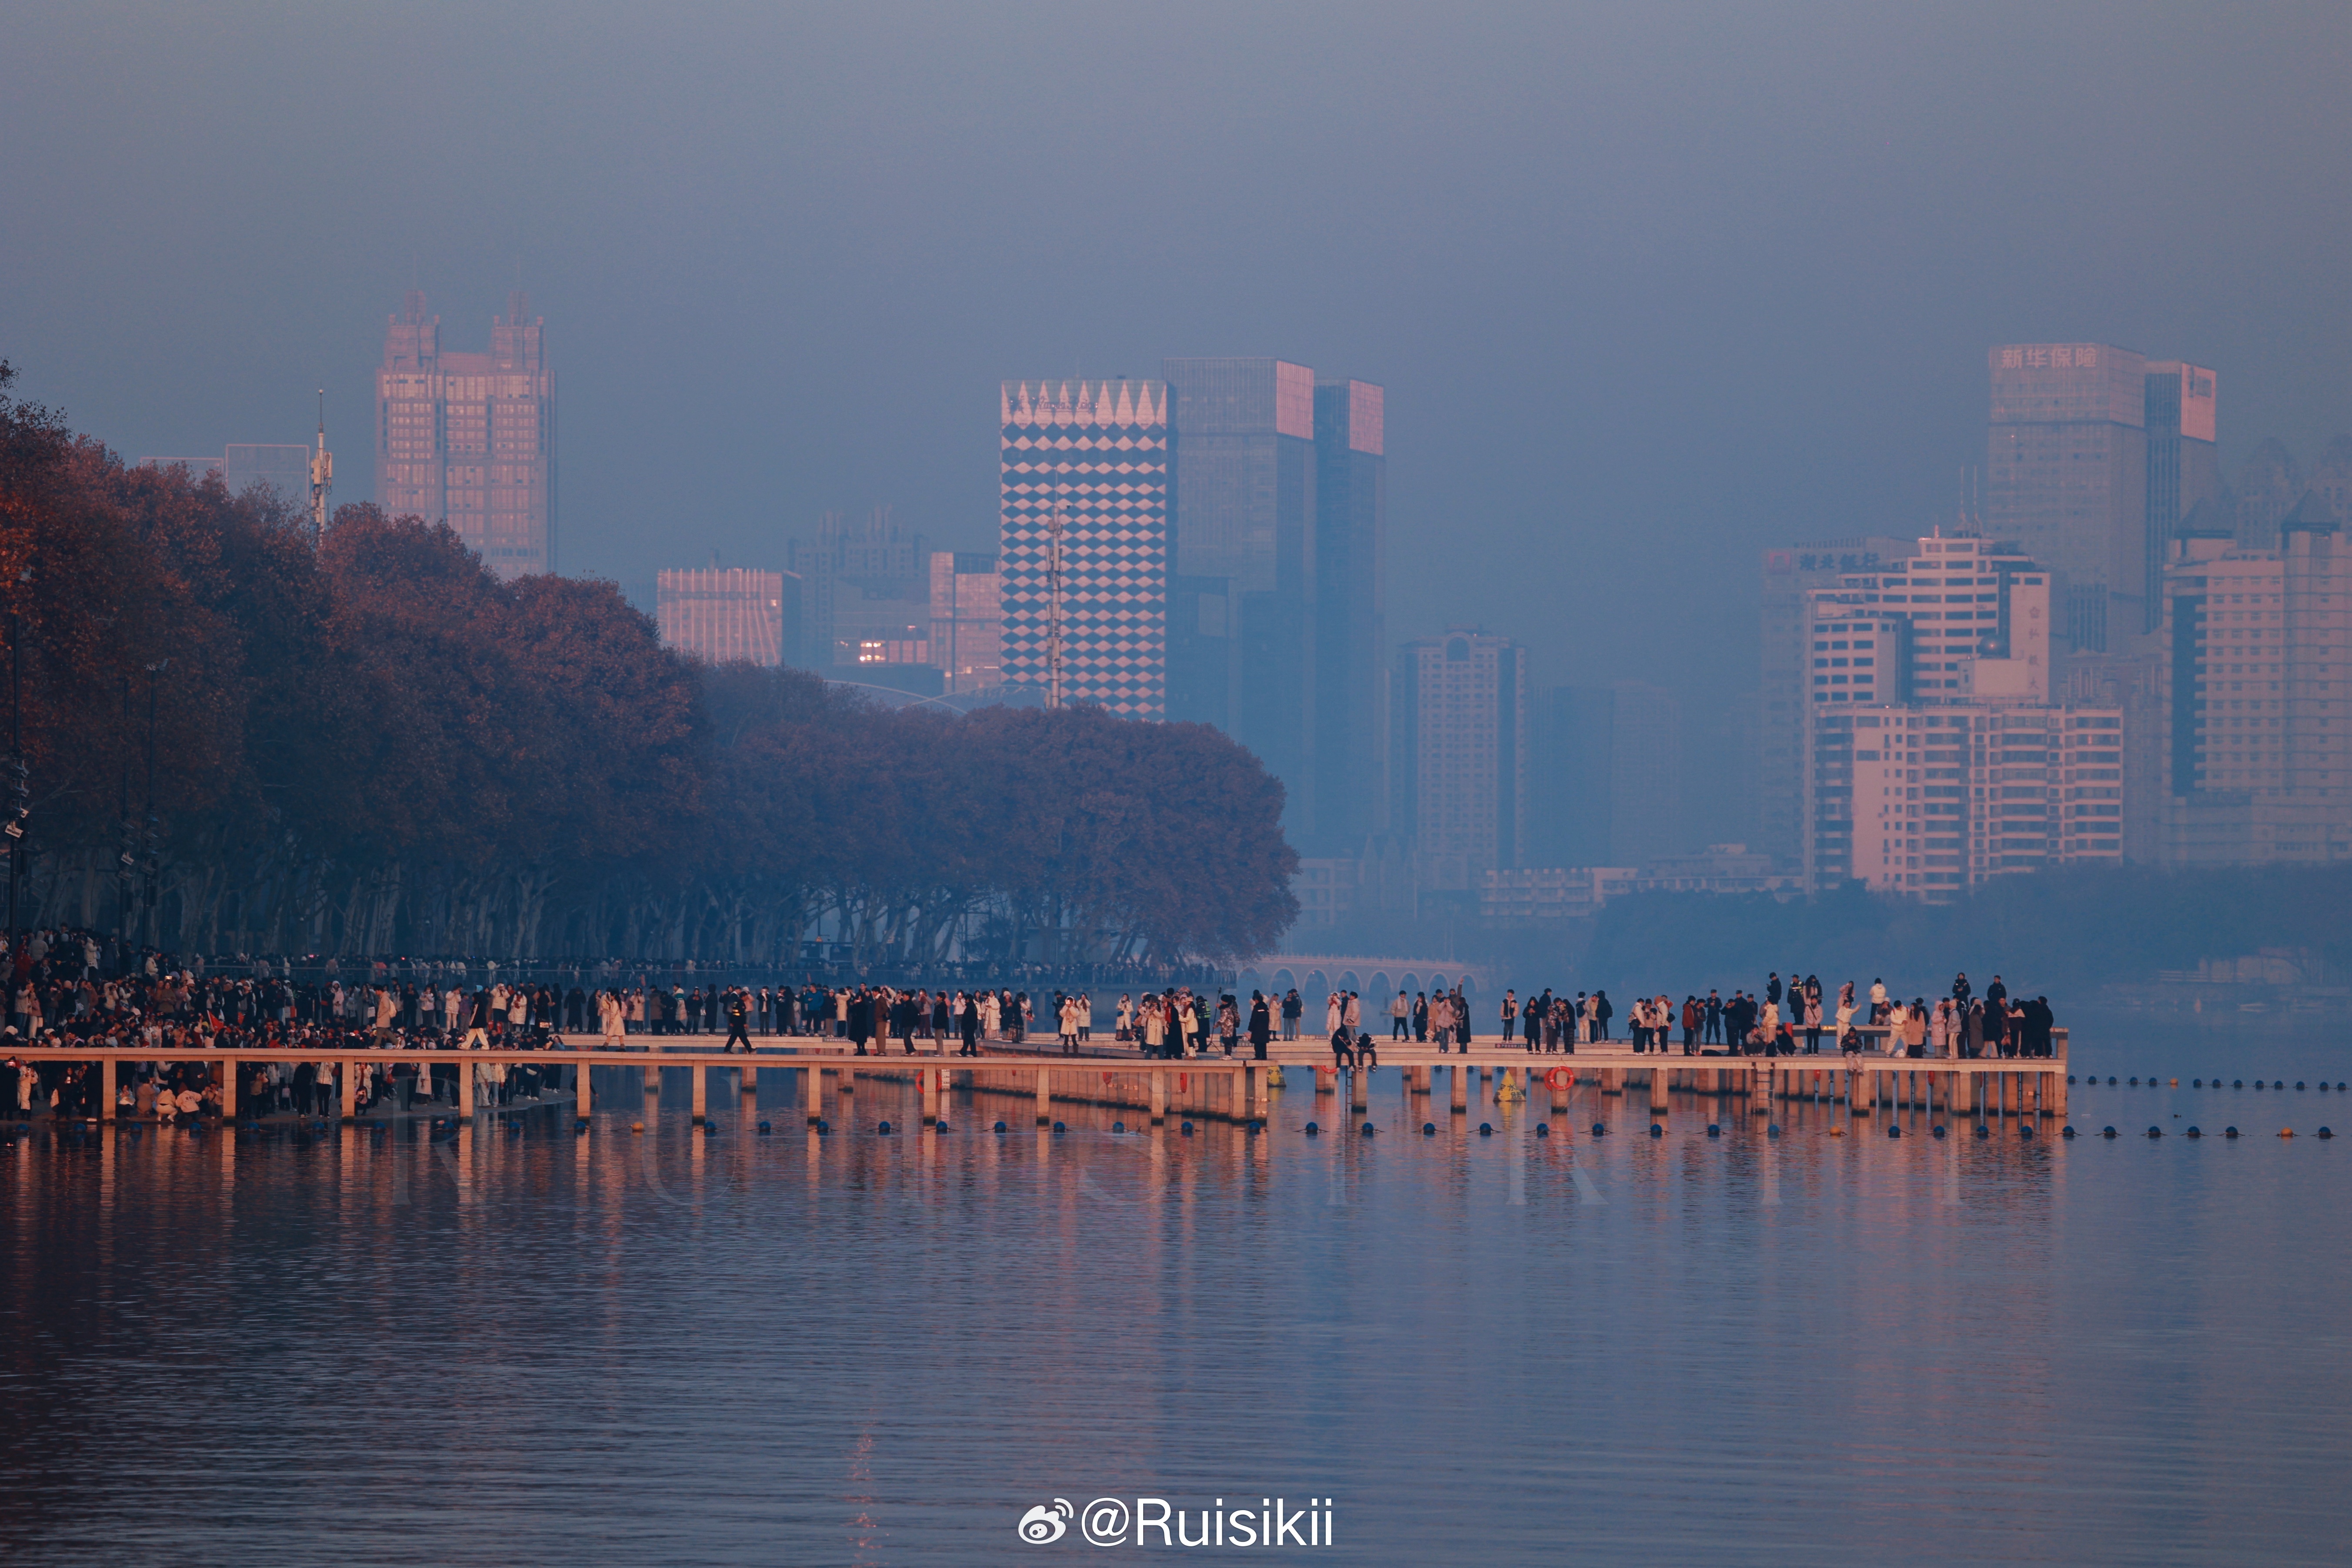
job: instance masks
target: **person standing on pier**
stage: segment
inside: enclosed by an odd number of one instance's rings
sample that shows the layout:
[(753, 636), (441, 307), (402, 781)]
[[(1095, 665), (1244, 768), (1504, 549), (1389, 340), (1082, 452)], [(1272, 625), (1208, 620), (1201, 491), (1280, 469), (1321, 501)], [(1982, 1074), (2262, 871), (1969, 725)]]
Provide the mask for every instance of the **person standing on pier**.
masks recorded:
[(962, 1006), (959, 1022), (961, 1042), (959, 1056), (972, 1058), (980, 1056), (978, 1043), (982, 1024), (981, 1013), (976, 995), (967, 994), (962, 997)]
[(748, 1031), (750, 999), (741, 988), (729, 990), (726, 997), (725, 1011), (728, 1023), (728, 1032), (723, 1050), (730, 1055), (740, 1039), (746, 1054), (753, 1052)]
[(1261, 992), (1254, 990), (1250, 1012), (1248, 1029), (1255, 1059), (1264, 1061), (1267, 1057), (1267, 1047), (1273, 1032), (1271, 1011), (1267, 1000)]

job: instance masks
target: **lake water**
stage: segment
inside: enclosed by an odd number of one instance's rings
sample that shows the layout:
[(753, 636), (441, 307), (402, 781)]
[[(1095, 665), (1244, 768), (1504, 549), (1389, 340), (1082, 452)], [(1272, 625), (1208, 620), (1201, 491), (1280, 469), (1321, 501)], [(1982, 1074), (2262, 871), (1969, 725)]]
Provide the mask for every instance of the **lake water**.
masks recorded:
[(1050, 1563), (1095, 1557), (1076, 1518), (1051, 1544), (1024, 1544), (1014, 1526), (1032, 1507), (1163, 1498), (1192, 1529), (1281, 1496), (1289, 1517), (1328, 1497), (1334, 1544), (1225, 1552), (1350, 1563), (2315, 1563), (2352, 1559), (2346, 1309), (2352, 1297), (2352, 1143), (2312, 1135), (2352, 1110), (2334, 1091), (2192, 1090), (2192, 1076), (2352, 1079), (2332, 1017), (2285, 1016), (2078, 1022), (2078, 1070), (2181, 1079), (2181, 1089), (2076, 1088), (2073, 1121), (2138, 1135), (2076, 1141), (1884, 1136), (1884, 1120), (1783, 1107), (1779, 1139), (1738, 1106), (1679, 1099), (1659, 1140), (1639, 1108), (1582, 1089), (1568, 1116), (1475, 1105), (1465, 1127), (1377, 1075), (1370, 1138), (1302, 1133), (1339, 1108), (1294, 1086), (1260, 1138), (1223, 1124), (1111, 1132), (1114, 1112), (1066, 1109), (1066, 1134), (1034, 1131), (1024, 1098), (960, 1100), (947, 1133), (874, 1131), (914, 1118), (913, 1090), (869, 1082), (823, 1140), (803, 1132), (785, 1084), (700, 1136), (677, 1108), (643, 1117), (614, 1073), (589, 1136), (548, 1112), (519, 1134), (486, 1122), (458, 1142), (382, 1132), (26, 1139), (0, 1150), (0, 1550), (8, 1563)]

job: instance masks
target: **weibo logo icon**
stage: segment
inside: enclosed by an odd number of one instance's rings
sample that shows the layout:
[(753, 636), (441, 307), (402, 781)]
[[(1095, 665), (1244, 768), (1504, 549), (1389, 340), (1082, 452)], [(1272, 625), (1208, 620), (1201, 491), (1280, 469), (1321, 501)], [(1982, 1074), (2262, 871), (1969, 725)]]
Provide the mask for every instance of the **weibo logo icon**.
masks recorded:
[(1024, 1542), (1033, 1544), (1045, 1544), (1058, 1541), (1066, 1532), (1067, 1521), (1076, 1511), (1067, 1500), (1057, 1499), (1050, 1505), (1034, 1505), (1022, 1517), (1017, 1526), (1017, 1532)]

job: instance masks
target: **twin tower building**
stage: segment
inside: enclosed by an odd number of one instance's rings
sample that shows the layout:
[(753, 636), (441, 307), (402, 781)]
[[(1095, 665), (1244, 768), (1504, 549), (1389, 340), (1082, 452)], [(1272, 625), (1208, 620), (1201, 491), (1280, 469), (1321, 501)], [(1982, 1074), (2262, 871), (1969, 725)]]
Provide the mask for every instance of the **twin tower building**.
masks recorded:
[(1000, 390), (1000, 558), (1003, 680), (1138, 719), (1209, 722), (1253, 751), (1286, 786), (1286, 826), (1296, 842), (1359, 847), (1380, 825), (1382, 544), (1385, 519), (1383, 388), (1269, 357), (1166, 360), (1160, 379), (1006, 381)]

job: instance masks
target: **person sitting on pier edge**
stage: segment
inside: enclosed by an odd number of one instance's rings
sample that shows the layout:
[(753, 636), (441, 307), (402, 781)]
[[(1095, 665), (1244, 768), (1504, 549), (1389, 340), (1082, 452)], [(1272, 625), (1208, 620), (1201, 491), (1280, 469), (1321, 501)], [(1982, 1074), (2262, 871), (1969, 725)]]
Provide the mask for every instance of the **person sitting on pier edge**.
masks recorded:
[(1332, 1029), (1329, 1041), (1335, 1060), (1335, 1068), (1343, 1066), (1351, 1067), (1355, 1064), (1355, 1056), (1351, 1036), (1343, 1024)]
[(1369, 1033), (1358, 1030), (1355, 1037), (1355, 1049), (1358, 1065), (1367, 1068), (1377, 1068), (1377, 1053), (1373, 1037)]

